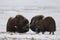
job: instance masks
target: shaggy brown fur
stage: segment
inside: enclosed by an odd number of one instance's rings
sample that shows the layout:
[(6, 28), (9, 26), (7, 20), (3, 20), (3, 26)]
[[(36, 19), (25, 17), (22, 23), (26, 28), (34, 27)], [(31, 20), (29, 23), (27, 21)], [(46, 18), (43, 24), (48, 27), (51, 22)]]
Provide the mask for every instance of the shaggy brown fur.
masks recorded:
[(45, 31), (50, 32), (50, 35), (52, 31), (53, 35), (56, 30), (56, 25), (55, 20), (51, 17), (47, 17), (45, 18), (44, 19), (39, 21), (39, 23), (37, 23), (37, 26), (39, 26), (40, 33), (41, 31), (44, 35), (44, 32), (47, 32)]
[(16, 30), (15, 26), (16, 24), (15, 18), (14, 20), (11, 16), (8, 20), (7, 25), (7, 32), (15, 32)]
[(29, 31), (29, 22), (26, 18), (21, 15), (16, 15), (16, 17), (15, 17), (17, 20), (17, 32), (21, 33), (25, 33), (25, 32)]
[(44, 27), (44, 33), (46, 31), (50, 32), (50, 35), (52, 31), (53, 35), (56, 30), (56, 25), (55, 20), (51, 17), (46, 17), (43, 21), (42, 25), (43, 24), (42, 26)]
[(44, 16), (42, 15), (38, 15), (36, 16), (31, 19), (30, 28), (31, 30), (37, 33), (41, 32), (40, 31), (40, 28), (39, 30), (40, 26), (38, 26), (39, 21), (43, 19)]
[(9, 18), (8, 22), (7, 23), (7, 33), (8, 31), (11, 32), (15, 32), (24, 33), (28, 31), (29, 31), (29, 22), (26, 18), (21, 15), (16, 15), (16, 17), (14, 18)]
[(46, 17), (45, 19), (43, 15), (38, 15), (40, 16), (36, 16), (31, 19), (30, 28), (31, 30), (37, 33), (42, 32), (44, 35), (44, 32), (47, 32), (45, 31), (50, 32), (50, 35), (52, 31), (53, 35), (56, 30), (56, 25), (55, 20), (51, 17)]

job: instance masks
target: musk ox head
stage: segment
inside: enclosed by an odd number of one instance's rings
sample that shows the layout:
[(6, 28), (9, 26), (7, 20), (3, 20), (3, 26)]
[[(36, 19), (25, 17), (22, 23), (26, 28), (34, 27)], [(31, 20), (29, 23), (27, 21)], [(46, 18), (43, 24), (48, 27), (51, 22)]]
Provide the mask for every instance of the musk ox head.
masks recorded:
[(28, 31), (29, 31), (29, 22), (26, 18), (21, 15), (16, 15), (15, 19), (16, 19), (17, 24), (16, 25), (16, 31), (20, 33), (24, 33)]
[(39, 25), (38, 26), (39, 22), (43, 20), (44, 16), (42, 15), (38, 15), (34, 17), (31, 19), (30, 25), (30, 29), (35, 32), (38, 33), (40, 32), (40, 28), (39, 30), (40, 26)]

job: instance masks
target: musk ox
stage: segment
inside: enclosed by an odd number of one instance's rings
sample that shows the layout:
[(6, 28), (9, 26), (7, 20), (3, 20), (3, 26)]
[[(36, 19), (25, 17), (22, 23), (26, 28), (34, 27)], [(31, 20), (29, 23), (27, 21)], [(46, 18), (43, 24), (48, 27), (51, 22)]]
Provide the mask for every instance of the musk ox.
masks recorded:
[[(40, 20), (41, 21), (42, 21), (44, 16), (42, 15), (38, 15), (34, 17), (31, 19), (30, 25), (30, 29), (35, 32), (38, 33), (40, 32), (40, 26), (38, 26)], [(42, 28), (42, 27), (41, 26), (41, 28)]]
[(44, 17), (43, 15), (39, 15), (37, 16), (36, 16), (31, 19), (30, 28), (31, 30), (37, 33), (42, 32), (43, 35), (45, 33), (43, 32), (47, 32), (45, 31), (50, 32), (51, 35), (51, 31), (53, 35), (56, 30), (56, 25), (55, 20), (51, 17)]
[(50, 16), (43, 19), (42, 27), (44, 27), (43, 33), (47, 31), (48, 33), (49, 31), (51, 35), (51, 31), (53, 35), (56, 30), (56, 25), (55, 20), (51, 17)]
[(21, 15), (16, 15), (15, 18), (9, 18), (8, 22), (7, 23), (7, 31), (11, 32), (15, 32), (24, 33), (28, 31), (29, 31), (29, 22), (26, 18)]

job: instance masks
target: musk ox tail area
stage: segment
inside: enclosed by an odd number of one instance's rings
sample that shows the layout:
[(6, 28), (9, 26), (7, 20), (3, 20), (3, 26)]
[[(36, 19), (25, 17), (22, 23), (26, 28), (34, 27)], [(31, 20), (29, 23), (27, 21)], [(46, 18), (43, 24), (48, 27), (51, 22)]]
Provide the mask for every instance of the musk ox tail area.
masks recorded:
[[(55, 20), (51, 17), (46, 17), (44, 20), (44, 25), (43, 23), (45, 30), (45, 31), (49, 31), (50, 33), (53, 32), (57, 31), (56, 30), (56, 25)], [(55, 33), (53, 33), (53, 34), (54, 34)]]
[(14, 18), (10, 17), (8, 20), (7, 25), (7, 32), (15, 32), (15, 27), (13, 26), (12, 19)]

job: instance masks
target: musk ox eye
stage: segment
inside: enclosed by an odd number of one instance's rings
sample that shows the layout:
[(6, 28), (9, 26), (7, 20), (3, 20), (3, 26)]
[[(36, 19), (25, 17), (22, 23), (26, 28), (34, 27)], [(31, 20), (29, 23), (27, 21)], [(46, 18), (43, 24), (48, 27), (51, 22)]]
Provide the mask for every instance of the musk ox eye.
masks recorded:
[(24, 23), (27, 23), (25, 20)]
[(24, 20), (24, 24), (27, 24), (28, 23), (27, 19), (25, 22)]

